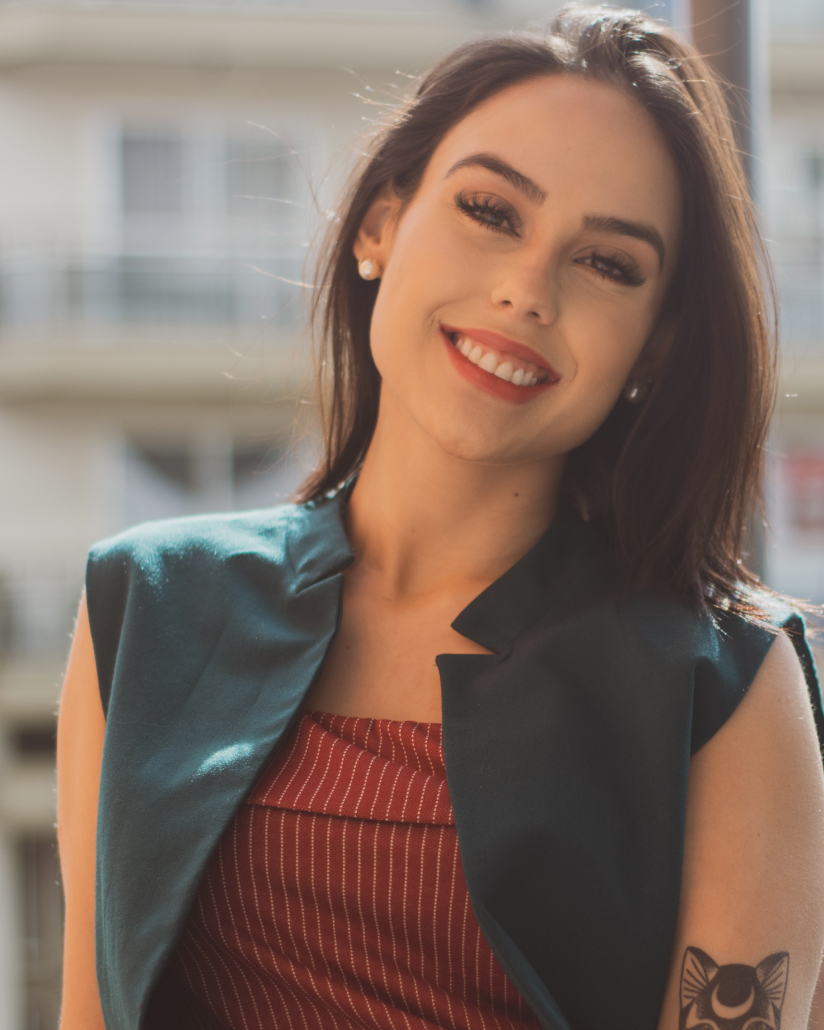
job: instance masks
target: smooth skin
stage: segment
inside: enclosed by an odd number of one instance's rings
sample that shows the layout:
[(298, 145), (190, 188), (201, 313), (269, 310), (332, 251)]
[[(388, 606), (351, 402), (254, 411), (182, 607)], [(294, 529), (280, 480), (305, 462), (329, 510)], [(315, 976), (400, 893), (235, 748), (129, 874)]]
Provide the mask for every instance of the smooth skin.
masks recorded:
[[(555, 513), (566, 454), (595, 432), (632, 378), (653, 378), (668, 343), (668, 327), (660, 322), (661, 305), (678, 254), (681, 204), (676, 170), (652, 120), (636, 102), (611, 86), (555, 75), (510, 88), (472, 111), (438, 146), (415, 196), (405, 205), (389, 191), (376, 200), (364, 221), (353, 258), (371, 260), (382, 278), (372, 324), (372, 349), (383, 383), (376, 431), (347, 511), (347, 530), (357, 559), (346, 573), (342, 629), (309, 705), (345, 715), (440, 722), (440, 685), (434, 658), (439, 653), (484, 651), (449, 627), (458, 612), (536, 543)], [(789, 950), (792, 963), (781, 1028), (805, 1028), (824, 944), (824, 776), (803, 675), (791, 644), (780, 634), (737, 712), (692, 760), (683, 884), (678, 929), (659, 1030), (677, 1030), (679, 969), (686, 945), (700, 947), (720, 963), (757, 964), (772, 952)], [(63, 1030), (103, 1027), (94, 972), (93, 906), (95, 821), (104, 725), (85, 610), (81, 612), (62, 699), (58, 746), (58, 821), (67, 900)], [(440, 324), (490, 330), (535, 349), (560, 375), (559, 382), (520, 405), (489, 394), (455, 371)], [(649, 240), (591, 227), (593, 215), (651, 226), (664, 245), (663, 258)], [(455, 166), (477, 154), (494, 155), (537, 185), (535, 192), (477, 163)]]

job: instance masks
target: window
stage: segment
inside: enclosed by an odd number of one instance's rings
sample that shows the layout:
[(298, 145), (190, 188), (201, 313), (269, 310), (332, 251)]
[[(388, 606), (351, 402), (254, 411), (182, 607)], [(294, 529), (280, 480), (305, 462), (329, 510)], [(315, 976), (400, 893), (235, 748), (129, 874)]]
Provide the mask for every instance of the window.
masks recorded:
[(184, 205), (184, 146), (183, 139), (148, 135), (133, 135), (126, 133), (122, 139), (122, 193), (123, 209), (126, 214), (159, 214), (180, 212)]
[(226, 145), (226, 175), (227, 207), (230, 212), (244, 214), (255, 212), (280, 214), (293, 198), (291, 176), (292, 165), (296, 159), (282, 147), (268, 142), (229, 140)]
[(233, 438), (229, 431), (215, 430), (211, 433), (189, 439), (148, 440), (132, 439), (127, 441), (124, 453), (124, 526), (148, 520), (222, 510), (259, 508), (283, 503), (313, 466), (313, 457), (306, 447), (286, 448), (284, 439), (272, 438), (263, 439)]

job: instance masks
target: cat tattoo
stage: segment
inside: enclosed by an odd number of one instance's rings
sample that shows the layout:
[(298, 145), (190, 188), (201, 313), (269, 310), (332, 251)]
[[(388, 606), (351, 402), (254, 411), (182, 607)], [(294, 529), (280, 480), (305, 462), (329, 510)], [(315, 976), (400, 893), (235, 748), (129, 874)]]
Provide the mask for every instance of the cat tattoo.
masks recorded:
[(709, 955), (697, 948), (687, 947), (681, 973), (679, 1030), (779, 1030), (789, 968), (789, 956), (786, 951), (770, 955), (756, 967), (739, 964), (718, 965)]

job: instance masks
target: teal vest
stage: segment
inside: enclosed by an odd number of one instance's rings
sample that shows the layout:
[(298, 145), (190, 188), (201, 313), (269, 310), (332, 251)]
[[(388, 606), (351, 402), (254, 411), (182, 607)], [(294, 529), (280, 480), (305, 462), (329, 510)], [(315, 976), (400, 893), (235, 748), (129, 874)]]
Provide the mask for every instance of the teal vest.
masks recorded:
[[(568, 508), (562, 510), (538, 544), (458, 615), (453, 627), (493, 655), (439, 655), (446, 768), (465, 874), (475, 915), (493, 952), (547, 1030), (655, 1030), (667, 976), (679, 900), (689, 759), (729, 717), (745, 693), (774, 638), (772, 632), (730, 614), (715, 622), (650, 593), (621, 597), (612, 559), (599, 535)], [(146, 1012), (154, 986), (174, 948), (208, 860), (227, 824), (299, 714), (332, 646), (340, 621), (344, 568), (354, 559), (342, 527), (340, 495), (318, 503), (238, 514), (182, 519), (144, 525), (94, 547), (87, 570), (88, 605), (103, 704), (107, 717), (97, 836), (96, 937), (100, 994), (107, 1030), (148, 1030)], [(800, 618), (784, 611), (775, 620), (789, 629), (806, 671), (819, 731), (823, 728), (820, 694)]]

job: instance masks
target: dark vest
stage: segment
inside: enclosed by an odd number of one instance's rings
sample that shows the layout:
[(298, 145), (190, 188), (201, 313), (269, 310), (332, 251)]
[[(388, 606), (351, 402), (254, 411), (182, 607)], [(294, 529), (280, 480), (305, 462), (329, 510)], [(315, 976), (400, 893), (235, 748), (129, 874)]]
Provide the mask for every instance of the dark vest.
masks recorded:
[[(731, 614), (712, 620), (653, 594), (620, 595), (613, 559), (598, 534), (569, 509), (563, 508), (541, 540), (458, 616), (453, 627), (494, 655), (439, 655), (446, 766), (466, 879), (476, 918), (498, 960), (548, 1030), (655, 1030), (667, 977), (679, 901), (689, 758), (732, 714), (752, 681), (775, 634)], [(98, 981), (107, 1030), (148, 1030), (145, 1015), (154, 985), (175, 946), (207, 862), (227, 824), (296, 718), (329, 652), (340, 622), (343, 570), (353, 559), (342, 525), (339, 496), (317, 503), (239, 514), (182, 519), (144, 525), (94, 547), (87, 569), (88, 604), (102, 698), (107, 720), (98, 817), (96, 923)], [(820, 734), (824, 726), (818, 685), (799, 616), (776, 610), (775, 624), (788, 627), (804, 666)]]

